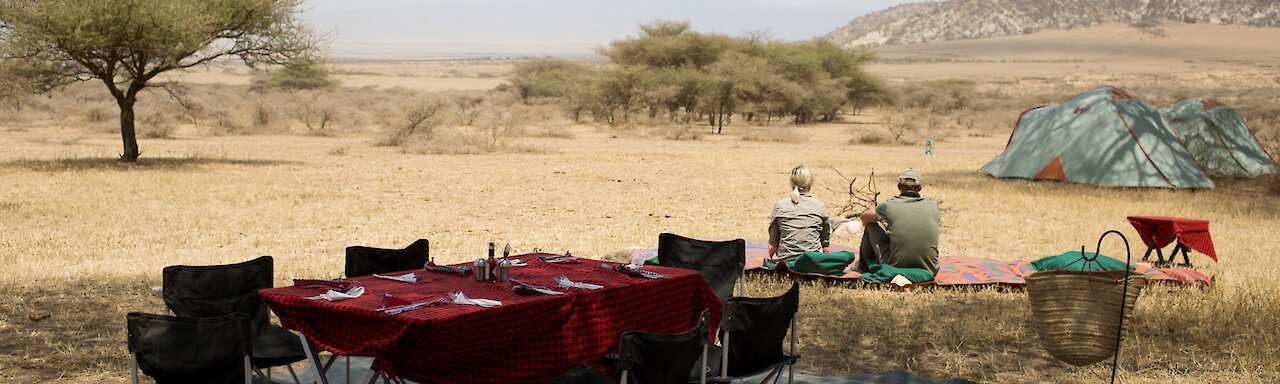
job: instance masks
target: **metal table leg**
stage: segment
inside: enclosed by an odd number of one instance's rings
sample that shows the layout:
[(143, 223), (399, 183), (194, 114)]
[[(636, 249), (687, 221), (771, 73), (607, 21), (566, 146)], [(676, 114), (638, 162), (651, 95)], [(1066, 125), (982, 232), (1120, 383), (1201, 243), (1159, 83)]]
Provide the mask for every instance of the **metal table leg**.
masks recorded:
[(325, 384), (330, 384), (325, 373), (321, 368), (322, 365), (317, 354), (311, 349), (310, 344), (306, 337), (299, 331), (298, 336), (303, 346), (306, 356), (313, 367), (320, 383)]

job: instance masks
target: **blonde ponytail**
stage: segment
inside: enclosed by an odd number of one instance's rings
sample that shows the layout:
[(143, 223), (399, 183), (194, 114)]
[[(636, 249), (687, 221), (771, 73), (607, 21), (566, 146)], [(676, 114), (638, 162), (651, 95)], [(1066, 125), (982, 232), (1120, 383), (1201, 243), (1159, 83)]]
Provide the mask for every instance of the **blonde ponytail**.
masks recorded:
[(801, 193), (808, 192), (812, 184), (814, 177), (811, 171), (805, 165), (801, 165), (794, 168), (791, 173), (790, 180), (793, 189), (791, 193), (790, 198), (793, 204), (798, 204), (801, 197)]

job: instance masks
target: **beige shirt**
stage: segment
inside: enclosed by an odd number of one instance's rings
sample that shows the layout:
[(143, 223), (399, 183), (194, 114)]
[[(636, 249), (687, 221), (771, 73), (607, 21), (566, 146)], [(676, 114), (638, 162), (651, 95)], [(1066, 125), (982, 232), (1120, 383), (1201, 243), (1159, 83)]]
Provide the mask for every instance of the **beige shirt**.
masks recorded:
[(793, 204), (788, 196), (774, 204), (769, 231), (770, 236), (769, 244), (777, 248), (774, 258), (787, 258), (801, 255), (807, 251), (819, 251), (823, 248), (829, 246), (830, 228), (825, 204), (808, 194), (802, 194), (798, 204)]

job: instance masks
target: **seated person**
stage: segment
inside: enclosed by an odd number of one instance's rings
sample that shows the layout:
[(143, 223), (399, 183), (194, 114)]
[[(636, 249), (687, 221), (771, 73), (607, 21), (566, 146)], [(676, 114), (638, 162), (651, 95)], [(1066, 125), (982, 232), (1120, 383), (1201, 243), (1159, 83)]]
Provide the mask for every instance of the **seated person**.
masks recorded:
[(866, 272), (868, 268), (866, 261), (870, 260), (900, 268), (914, 268), (925, 269), (936, 276), (938, 269), (939, 213), (938, 204), (932, 198), (922, 197), (919, 193), (922, 188), (920, 171), (908, 167), (900, 174), (898, 186), (901, 194), (878, 204), (873, 210), (869, 209), (861, 215), (861, 220), (865, 226), (860, 247), (859, 270)]
[(831, 231), (825, 204), (809, 194), (814, 178), (812, 172), (802, 164), (792, 170), (790, 178), (792, 189), (791, 194), (776, 203), (772, 210), (769, 232), (770, 257), (777, 259), (789, 259), (800, 255), (807, 251), (824, 251), (829, 245)]

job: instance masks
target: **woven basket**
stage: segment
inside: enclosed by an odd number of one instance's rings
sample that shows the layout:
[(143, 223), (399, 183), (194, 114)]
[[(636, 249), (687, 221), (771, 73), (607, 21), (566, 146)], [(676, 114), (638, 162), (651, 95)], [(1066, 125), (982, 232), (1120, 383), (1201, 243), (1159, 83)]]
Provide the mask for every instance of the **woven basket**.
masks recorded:
[[(1117, 279), (1127, 271), (1117, 271), (1096, 272), (1076, 271), (1045, 271), (1032, 273), (1026, 277), (1026, 287), (1032, 310), (1034, 327), (1049, 353), (1062, 361), (1080, 366), (1093, 364), (1113, 356), (1116, 352), (1117, 340), (1121, 318), (1121, 298), (1125, 295), (1123, 281)], [(1124, 299), (1124, 327), (1127, 328), (1137, 298), (1146, 281), (1145, 276), (1133, 271), (1128, 271), (1129, 286)]]

